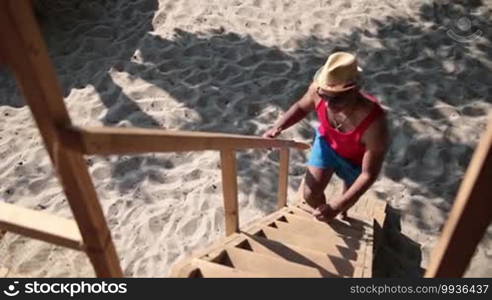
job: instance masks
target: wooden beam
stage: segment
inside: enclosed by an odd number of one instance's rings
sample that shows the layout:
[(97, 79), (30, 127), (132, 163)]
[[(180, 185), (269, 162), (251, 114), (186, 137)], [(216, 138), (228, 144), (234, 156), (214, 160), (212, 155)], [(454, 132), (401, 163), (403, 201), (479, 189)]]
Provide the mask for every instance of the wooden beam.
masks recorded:
[(434, 249), (425, 277), (461, 277), (466, 270), (478, 244), (481, 240), (489, 225), (492, 219), (492, 197), (490, 191), (492, 180), (492, 114), (487, 129), (478, 144), (460, 187), (454, 204), (437, 245)]
[(62, 246), (77, 250), (82, 250), (83, 242), (79, 230), (75, 221), (38, 211), (21, 207), (3, 202), (0, 202), (0, 228), (8, 231)]
[(68, 140), (82, 140), (82, 151), (86, 154), (120, 154), (133, 153), (156, 152), (198, 151), (213, 150), (232, 150), (258, 148), (282, 148), (290, 147), (300, 149), (308, 149), (310, 145), (287, 140), (269, 139), (259, 137), (240, 135), (218, 133), (200, 132), (193, 132), (157, 129), (133, 128), (99, 127), (77, 128), (76, 127), (66, 129), (66, 135), (72, 137)]
[(289, 148), (281, 148), (280, 151), (280, 160), (279, 175), (277, 203), (277, 208), (280, 209), (287, 205), (288, 189), (288, 181), (289, 159)]
[(62, 129), (72, 125), (63, 100), (62, 90), (58, 82), (56, 74), (32, 11), (31, 2), (23, 0), (2, 0), (0, 4), (0, 48), (6, 62), (14, 73), (20, 86), (26, 101), (29, 106), (62, 185), (84, 241), (85, 248), (98, 277), (118, 277), (123, 275), (114, 246), (83, 157), (78, 143), (69, 136), (64, 136)]
[(225, 215), (225, 221), (226, 235), (230, 235), (239, 231), (238, 201), (237, 196), (237, 185), (236, 162), (235, 152), (230, 150), (224, 150), (220, 152), (221, 158), (222, 181), (223, 187), (223, 192)]

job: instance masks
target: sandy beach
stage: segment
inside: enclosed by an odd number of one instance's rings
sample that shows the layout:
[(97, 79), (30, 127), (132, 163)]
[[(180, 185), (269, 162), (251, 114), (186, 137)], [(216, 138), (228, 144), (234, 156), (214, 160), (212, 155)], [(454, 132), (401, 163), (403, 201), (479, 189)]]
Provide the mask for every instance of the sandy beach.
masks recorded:
[[(363, 89), (379, 98), (387, 112), (392, 135), (392, 143), (379, 178), (370, 191), (389, 203), (393, 210), (383, 247), (375, 261), (378, 276), (405, 277), (421, 276), (439, 236), (476, 144), (485, 128), (488, 113), (492, 111), (492, 1), (454, 1), (448, 5), (444, 1), (334, 0), (230, 0), (181, 0), (94, 1), (46, 0), (38, 2), (37, 13), (50, 54), (59, 76), (69, 114), (76, 125), (142, 127), (261, 135), (304, 93), (314, 74), (330, 53), (342, 50), (356, 54), (363, 69)], [(87, 156), (87, 162), (125, 274), (134, 277), (164, 277), (177, 260), (225, 235), (219, 153), (206, 151), (132, 156)], [(0, 200), (70, 218), (71, 212), (30, 113), (11, 73), (0, 66)], [(14, 274), (39, 277), (94, 277), (94, 272), (85, 254), (8, 233), (0, 241), (0, 266)], [(275, 210), (279, 153), (255, 150), (237, 153), (240, 223), (247, 224)], [(466, 276), (492, 277), (492, 225), (478, 247)], [(292, 151), (289, 175), (289, 202), (294, 202), (296, 192), (303, 177), (309, 152)], [(305, 120), (283, 133), (281, 138), (311, 143), (318, 123), (313, 113)], [(327, 188), (335, 193), (341, 192), (341, 181), (335, 177)]]

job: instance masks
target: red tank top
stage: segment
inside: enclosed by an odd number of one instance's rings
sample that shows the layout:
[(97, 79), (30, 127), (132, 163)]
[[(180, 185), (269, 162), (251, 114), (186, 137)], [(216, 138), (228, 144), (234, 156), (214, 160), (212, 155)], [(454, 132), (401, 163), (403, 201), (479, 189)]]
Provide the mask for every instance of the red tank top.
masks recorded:
[(329, 117), (327, 111), (329, 107), (326, 101), (321, 100), (317, 105), (316, 109), (320, 123), (319, 130), (320, 134), (339, 155), (347, 159), (351, 162), (360, 166), (366, 149), (365, 145), (361, 143), (361, 139), (364, 133), (374, 120), (375, 120), (385, 112), (378, 103), (378, 99), (371, 95), (364, 93), (360, 93), (366, 98), (376, 104), (367, 116), (354, 130), (347, 132), (341, 132), (332, 127), (329, 121)]

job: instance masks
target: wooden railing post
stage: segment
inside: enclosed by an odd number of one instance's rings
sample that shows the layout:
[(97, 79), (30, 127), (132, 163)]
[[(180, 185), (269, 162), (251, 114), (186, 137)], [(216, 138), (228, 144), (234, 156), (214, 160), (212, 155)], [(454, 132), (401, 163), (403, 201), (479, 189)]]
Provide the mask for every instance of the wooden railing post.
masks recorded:
[[(71, 126), (71, 122), (63, 100), (62, 90), (57, 80), (55, 70), (49, 58), (48, 53), (32, 11), (30, 1), (8, 0), (1, 0), (0, 5), (0, 51), (5, 62), (13, 71), (19, 83), (26, 101), (33, 115), (51, 159), (56, 169), (84, 242), (83, 248), (89, 257), (98, 277), (122, 277), (122, 271), (115, 248), (85, 162), (80, 144), (75, 141), (67, 141), (63, 134), (63, 128)], [(73, 145), (68, 147), (68, 142)]]
[(280, 148), (280, 163), (279, 172), (278, 193), (278, 197), (277, 208), (280, 209), (287, 205), (287, 200), (288, 178), (289, 160), (290, 148)]
[(462, 277), (467, 268), (478, 244), (483, 237), (492, 219), (492, 198), (490, 192), (492, 173), (492, 114), (489, 119), (488, 128), (481, 138), (466, 172), (463, 180), (461, 184), (454, 204), (437, 245), (434, 250), (425, 277)]
[(239, 231), (238, 203), (237, 192), (237, 184), (236, 163), (235, 150), (220, 150), (221, 162), (222, 180), (225, 215), (225, 222), (226, 236), (228, 236)]

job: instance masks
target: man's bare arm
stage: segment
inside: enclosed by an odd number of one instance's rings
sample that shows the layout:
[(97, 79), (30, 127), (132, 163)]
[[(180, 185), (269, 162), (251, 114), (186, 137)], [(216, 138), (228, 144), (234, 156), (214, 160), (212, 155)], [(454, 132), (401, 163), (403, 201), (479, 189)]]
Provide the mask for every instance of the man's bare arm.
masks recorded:
[(361, 173), (349, 189), (341, 197), (337, 199), (330, 205), (336, 210), (342, 211), (354, 204), (368, 189), (372, 185), (379, 175), (389, 143), (389, 137), (388, 130), (385, 118), (383, 117), (378, 120), (367, 130), (363, 140), (366, 146), (366, 151), (363, 158)]
[(272, 129), (268, 130), (263, 136), (272, 138), (277, 136), (279, 134), (284, 130), (295, 124), (305, 118), (308, 113), (315, 109), (315, 99), (316, 87), (313, 82), (301, 99), (292, 105), (282, 117), (279, 121), (276, 122)]

